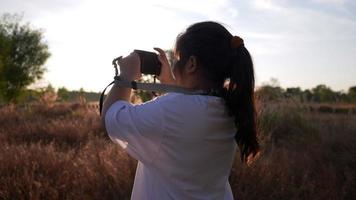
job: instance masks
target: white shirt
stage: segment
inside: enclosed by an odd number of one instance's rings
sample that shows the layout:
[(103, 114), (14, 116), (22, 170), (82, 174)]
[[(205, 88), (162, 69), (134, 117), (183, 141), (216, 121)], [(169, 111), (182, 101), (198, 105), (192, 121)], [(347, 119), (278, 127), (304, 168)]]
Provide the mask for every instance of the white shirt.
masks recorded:
[(139, 105), (133, 105), (125, 101), (118, 101), (111, 105), (106, 114), (105, 119), (106, 129), (110, 138), (126, 150), (128, 154), (139, 161), (137, 167), (131, 200), (163, 200), (170, 199), (185, 200), (194, 199), (198, 200), (207, 199), (229, 200), (233, 199), (231, 188), (228, 179), (235, 155), (237, 146), (234, 137), (236, 130), (232, 117), (229, 117), (222, 98), (203, 95), (189, 95), (170, 93)]

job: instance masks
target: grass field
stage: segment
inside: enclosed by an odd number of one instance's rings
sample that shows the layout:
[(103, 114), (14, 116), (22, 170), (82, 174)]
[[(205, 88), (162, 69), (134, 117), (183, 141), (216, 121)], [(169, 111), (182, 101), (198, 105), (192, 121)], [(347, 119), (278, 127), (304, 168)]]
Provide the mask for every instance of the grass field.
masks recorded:
[[(116, 145), (109, 140), (100, 124), (97, 110), (88, 104), (70, 103), (46, 105), (6, 106), (0, 108), (0, 199), (130, 199), (136, 165), (136, 161), (132, 159)], [(243, 200), (260, 199), (356, 199), (356, 115), (349, 112), (330, 113), (311, 111), (299, 105), (288, 102), (259, 104), (259, 124), (261, 143), (263, 150), (260, 158), (250, 166), (242, 166), (237, 156), (230, 177), (230, 181), (235, 198)]]

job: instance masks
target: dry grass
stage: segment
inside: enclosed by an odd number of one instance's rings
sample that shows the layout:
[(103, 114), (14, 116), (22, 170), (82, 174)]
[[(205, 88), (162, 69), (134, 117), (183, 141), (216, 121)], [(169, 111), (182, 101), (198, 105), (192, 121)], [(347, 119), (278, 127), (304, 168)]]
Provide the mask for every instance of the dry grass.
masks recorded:
[[(93, 107), (89, 107), (85, 104), (56, 104), (52, 105), (8, 106), (0, 108), (0, 199), (130, 199), (136, 165), (136, 161), (132, 159), (116, 145), (111, 142), (100, 125), (98, 114)], [(356, 199), (356, 179), (356, 115), (320, 113), (306, 111), (297, 106), (279, 102), (262, 106), (259, 121), (263, 151), (260, 159), (248, 167), (242, 165), (237, 156), (230, 178), (230, 182), (236, 199)]]
[(279, 103), (270, 105), (263, 110), (259, 119), (259, 124), (263, 133), (262, 138), (263, 150), (263, 156), (250, 167), (241, 166), (240, 162), (235, 162), (230, 179), (232, 184), (234, 194), (237, 199), (311, 199), (315, 200), (322, 199), (356, 199), (356, 182), (355, 178), (356, 172), (356, 116), (352, 115), (331, 114), (327, 114), (312, 112), (306, 112), (294, 105)]
[(14, 107), (3, 107), (0, 112), (0, 164), (0, 199), (129, 199), (131, 192), (135, 170), (136, 162), (108, 139), (100, 125), (97, 113), (79, 104), (63, 105), (59, 104), (49, 108), (37, 105), (22, 108)]

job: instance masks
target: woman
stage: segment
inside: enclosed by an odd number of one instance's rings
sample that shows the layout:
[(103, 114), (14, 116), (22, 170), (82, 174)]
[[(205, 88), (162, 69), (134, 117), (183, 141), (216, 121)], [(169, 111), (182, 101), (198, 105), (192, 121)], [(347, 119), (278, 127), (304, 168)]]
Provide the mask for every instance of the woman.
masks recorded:
[[(132, 199), (234, 199), (228, 179), (238, 145), (241, 159), (245, 163), (259, 152), (256, 129), (256, 118), (254, 100), (254, 72), (251, 58), (241, 38), (232, 35), (220, 24), (213, 22), (202, 22), (191, 25), (184, 33), (178, 35), (174, 52), (176, 61), (172, 71), (165, 55), (161, 49), (155, 48), (159, 53), (158, 57), (163, 66), (158, 80), (165, 84), (172, 84), (191, 89), (211, 91), (201, 95), (189, 95), (174, 93), (170, 93), (143, 104), (133, 106), (129, 102), (132, 89), (119, 87), (114, 85), (107, 97), (103, 107), (103, 119), (108, 134), (113, 141), (121, 145), (131, 156), (139, 161), (137, 168), (132, 195)], [(140, 61), (137, 53), (132, 53), (120, 61), (120, 78), (130, 81), (140, 79)]]

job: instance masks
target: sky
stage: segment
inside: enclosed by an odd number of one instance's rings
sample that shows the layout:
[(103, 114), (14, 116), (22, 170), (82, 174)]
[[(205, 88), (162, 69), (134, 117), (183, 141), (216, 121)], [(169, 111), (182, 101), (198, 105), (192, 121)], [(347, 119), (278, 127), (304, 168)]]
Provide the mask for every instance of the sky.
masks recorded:
[(341, 91), (347, 91), (350, 86), (356, 85), (356, 1), (352, 0), (236, 0), (140, 0), (50, 0), (0, 0), (0, 13), (14, 13), (23, 14), (23, 22), (29, 22), (33, 28), (42, 29), (45, 42), (49, 45), (49, 50), (52, 55), (45, 64), (47, 70), (42, 81), (37, 82), (36, 86), (41, 87), (50, 83), (55, 87), (65, 87), (71, 90), (82, 88), (88, 91), (100, 92), (113, 78), (114, 70), (111, 64), (112, 59), (121, 55), (126, 55), (135, 49), (140, 49), (153, 51), (152, 47), (160, 47), (164, 49), (171, 49), (174, 45), (176, 36), (193, 23), (210, 20), (222, 23), (233, 35), (237, 35), (243, 38), (246, 47), (250, 52), (254, 62), (256, 81), (257, 86), (268, 83), (272, 78), (277, 79), (283, 88), (291, 87), (312, 88), (319, 84), (325, 84), (334, 90)]

